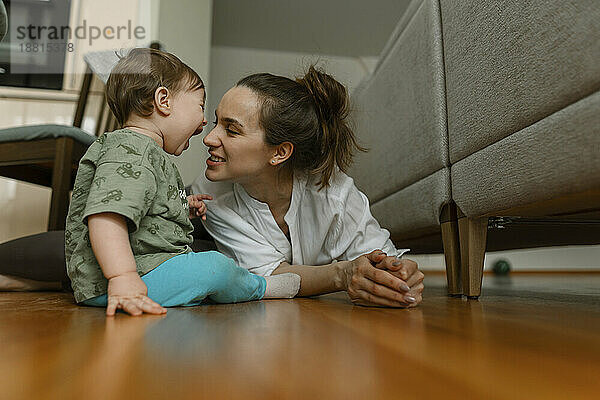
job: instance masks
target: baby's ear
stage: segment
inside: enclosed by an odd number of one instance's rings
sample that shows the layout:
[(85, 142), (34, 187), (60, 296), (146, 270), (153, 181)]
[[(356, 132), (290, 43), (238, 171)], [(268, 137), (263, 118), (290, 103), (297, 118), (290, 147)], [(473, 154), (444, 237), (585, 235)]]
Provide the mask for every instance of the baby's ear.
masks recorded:
[(171, 114), (171, 109), (172, 97), (170, 91), (165, 87), (162, 86), (157, 88), (154, 94), (154, 106), (157, 111), (161, 114), (167, 116)]

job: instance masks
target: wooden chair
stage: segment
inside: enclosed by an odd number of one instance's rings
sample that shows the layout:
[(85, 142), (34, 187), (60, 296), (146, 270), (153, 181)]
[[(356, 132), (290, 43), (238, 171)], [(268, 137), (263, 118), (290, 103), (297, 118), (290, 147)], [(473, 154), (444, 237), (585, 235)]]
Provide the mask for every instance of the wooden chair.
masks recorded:
[[(54, 125), (40, 125), (11, 128), (0, 130), (0, 176), (37, 184), (52, 188), (52, 192), (48, 224), (48, 230), (64, 230), (69, 201), (69, 192), (73, 186), (77, 168), (80, 160), (96, 137), (82, 130), (81, 126), (94, 73), (104, 82), (118, 58), (114, 52), (89, 53), (84, 57), (87, 67), (82, 84), (72, 126)], [(106, 107), (103, 102), (97, 122), (96, 136), (103, 131), (102, 128), (109, 130), (116, 128), (116, 121), (108, 109), (108, 116), (104, 116)]]

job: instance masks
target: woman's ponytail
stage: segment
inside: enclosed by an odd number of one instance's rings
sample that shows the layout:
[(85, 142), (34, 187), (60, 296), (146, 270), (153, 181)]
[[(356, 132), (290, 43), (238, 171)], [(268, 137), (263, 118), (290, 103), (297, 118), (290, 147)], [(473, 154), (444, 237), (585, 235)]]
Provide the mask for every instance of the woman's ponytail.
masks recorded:
[(305, 76), (294, 81), (288, 78), (265, 73), (251, 75), (239, 81), (237, 85), (247, 87), (255, 92), (261, 100), (261, 108), (259, 118), (260, 126), (265, 130), (265, 142), (270, 145), (278, 145), (287, 141), (294, 145), (294, 151), (289, 160), (290, 167), (313, 175), (319, 175), (318, 185), (322, 188), (328, 186), (337, 166), (344, 173), (352, 164), (354, 150), (367, 151), (357, 143), (354, 133), (347, 122), (349, 111), (349, 100), (346, 88), (332, 77), (311, 65)]
[(354, 150), (367, 151), (357, 143), (355, 136), (347, 121), (349, 110), (349, 101), (346, 87), (329, 75), (317, 69), (312, 64), (304, 77), (296, 80), (310, 93), (314, 101), (315, 109), (319, 122), (321, 132), (320, 139), (320, 149), (321, 157), (317, 166), (312, 169), (313, 173), (321, 175), (318, 184), (322, 187), (327, 186), (337, 166), (341, 171), (346, 172), (352, 164)]

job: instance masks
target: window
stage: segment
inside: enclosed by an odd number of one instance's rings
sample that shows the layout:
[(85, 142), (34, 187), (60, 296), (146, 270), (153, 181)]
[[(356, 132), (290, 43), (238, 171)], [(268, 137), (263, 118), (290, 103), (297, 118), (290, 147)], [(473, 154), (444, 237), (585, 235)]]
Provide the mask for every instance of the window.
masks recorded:
[(10, 86), (61, 90), (63, 85), (65, 58), (67, 49), (68, 37), (55, 40), (48, 35), (50, 26), (58, 28), (69, 25), (69, 21), (71, 6), (71, 0), (0, 0), (4, 2), (7, 9), (9, 25), (8, 34), (0, 44), (0, 86)]

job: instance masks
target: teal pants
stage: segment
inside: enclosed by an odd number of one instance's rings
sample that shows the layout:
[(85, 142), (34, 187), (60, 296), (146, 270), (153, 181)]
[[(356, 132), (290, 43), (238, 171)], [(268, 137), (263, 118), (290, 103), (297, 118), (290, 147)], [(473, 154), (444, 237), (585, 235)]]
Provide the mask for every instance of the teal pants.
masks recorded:
[[(196, 253), (192, 252), (173, 257), (161, 264), (153, 270), (141, 277), (148, 289), (148, 297), (165, 307), (186, 306), (193, 306), (201, 304), (206, 298), (218, 303), (233, 303), (263, 299), (266, 287), (266, 282), (264, 277), (252, 274), (245, 269), (237, 266), (233, 260), (216, 251), (208, 251)], [(107, 307), (107, 294), (83, 301), (83, 304), (91, 306)]]

